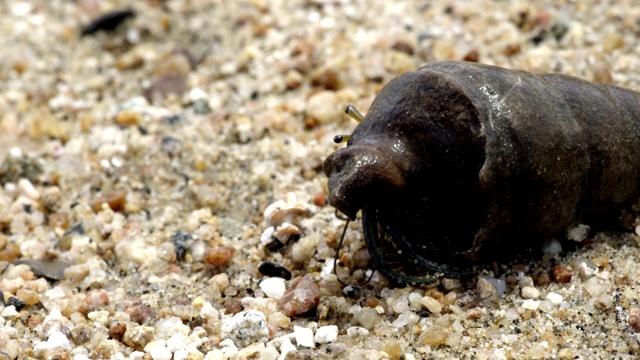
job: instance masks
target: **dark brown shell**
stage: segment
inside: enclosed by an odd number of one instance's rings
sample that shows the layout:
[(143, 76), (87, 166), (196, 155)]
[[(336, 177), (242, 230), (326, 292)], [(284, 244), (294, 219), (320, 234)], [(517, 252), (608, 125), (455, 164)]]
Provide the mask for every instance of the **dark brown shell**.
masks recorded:
[[(453, 274), (482, 260), (512, 251), (520, 245), (564, 233), (570, 227), (579, 223), (597, 224), (623, 206), (637, 199), (640, 193), (640, 94), (633, 91), (556, 74), (537, 74), (466, 62), (443, 62), (426, 66), (398, 77), (385, 86), (376, 98), (364, 120), (356, 127), (346, 147), (335, 152), (326, 159), (323, 169), (329, 178), (330, 204), (353, 219), (358, 211), (363, 209), (363, 225), (370, 252), (379, 270), (400, 282), (419, 282), (421, 273), (427, 270)], [(403, 269), (393, 270), (388, 267), (392, 261), (402, 264)]]

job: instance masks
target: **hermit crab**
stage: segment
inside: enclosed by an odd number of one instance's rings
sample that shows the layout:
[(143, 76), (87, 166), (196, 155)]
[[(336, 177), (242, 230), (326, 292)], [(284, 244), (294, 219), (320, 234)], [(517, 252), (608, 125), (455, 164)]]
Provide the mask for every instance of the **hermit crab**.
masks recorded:
[(469, 274), (473, 265), (563, 233), (576, 224), (600, 224), (615, 216), (622, 207), (637, 200), (640, 193), (640, 94), (630, 90), (558, 74), (537, 74), (466, 62), (439, 62), (401, 75), (386, 85), (375, 99), (364, 118), (350, 106), (347, 111), (361, 121), (350, 136), (337, 137), (336, 141), (347, 141), (347, 146), (334, 152), (324, 161), (323, 170), (329, 178), (329, 203), (353, 221), (361, 209), (364, 237), (375, 267), (390, 279), (403, 284), (431, 283), (438, 275), (455, 276)]

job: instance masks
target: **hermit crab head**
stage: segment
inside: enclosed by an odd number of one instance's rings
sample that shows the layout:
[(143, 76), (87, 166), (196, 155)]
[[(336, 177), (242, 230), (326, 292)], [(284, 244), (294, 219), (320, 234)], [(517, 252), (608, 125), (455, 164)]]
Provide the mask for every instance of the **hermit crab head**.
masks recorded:
[[(354, 107), (347, 107), (347, 113), (360, 122), (350, 136), (339, 136), (334, 139), (337, 143), (347, 141), (347, 146), (331, 154), (324, 162), (323, 169), (329, 180), (329, 203), (354, 221), (358, 211), (362, 210), (365, 239), (375, 265), (384, 274), (403, 283), (432, 282), (431, 278), (409, 277), (389, 268), (388, 264), (395, 261), (384, 254), (404, 255), (406, 266), (414, 268), (413, 274), (425, 271), (457, 273), (454, 269), (441, 266), (432, 259), (447, 263), (454, 255), (471, 248), (479, 217), (474, 213), (478, 205), (478, 174), (483, 160), (482, 143), (474, 107), (462, 89), (440, 76), (431, 76), (418, 70), (400, 76), (389, 83), (375, 99), (366, 117), (361, 116)], [(465, 215), (471, 215), (467, 226), (459, 227), (456, 210), (463, 202), (472, 203), (465, 208)], [(462, 235), (466, 240), (458, 241)]]

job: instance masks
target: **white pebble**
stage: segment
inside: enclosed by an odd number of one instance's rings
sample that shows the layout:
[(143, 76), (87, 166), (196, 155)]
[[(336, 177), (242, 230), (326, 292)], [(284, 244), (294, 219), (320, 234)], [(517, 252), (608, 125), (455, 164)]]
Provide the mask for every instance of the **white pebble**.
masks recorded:
[(158, 346), (158, 347), (153, 348), (149, 353), (153, 360), (171, 360), (172, 356), (172, 353), (166, 347), (162, 346)]
[(528, 299), (523, 302), (522, 306), (524, 309), (533, 310), (537, 310), (540, 304), (540, 301), (538, 300), (534, 300)]
[(528, 299), (534, 299), (534, 300), (539, 298), (540, 294), (539, 290), (532, 286), (524, 286), (521, 290), (521, 294), (523, 298)]
[(248, 346), (256, 342), (264, 342), (268, 341), (269, 331), (267, 327), (266, 317), (263, 313), (257, 310), (253, 309), (241, 312), (236, 314), (231, 318), (224, 319), (221, 329), (223, 333), (227, 334), (229, 338), (237, 341), (243, 347)]
[(432, 297), (428, 296), (425, 296), (421, 298), (421, 302), (424, 307), (430, 312), (435, 314), (439, 314), (442, 310), (442, 304)]
[(18, 181), (18, 187), (22, 193), (24, 195), (29, 198), (33, 200), (38, 200), (40, 197), (40, 193), (33, 185), (29, 180), (23, 178)]
[(347, 329), (347, 335), (349, 335), (351, 337), (362, 336), (366, 336), (369, 334), (369, 330), (368, 330), (365, 328), (357, 326), (353, 326)]
[(49, 349), (60, 347), (64, 348), (68, 350), (71, 350), (71, 346), (70, 342), (66, 336), (66, 335), (61, 332), (57, 331), (52, 333), (49, 337), (47, 342), (49, 347)]
[(338, 122), (342, 120), (343, 113), (339, 99), (335, 92), (331, 91), (320, 91), (313, 95), (308, 99), (305, 112), (307, 116), (316, 120), (321, 123)]
[(324, 326), (320, 327), (316, 330), (315, 337), (315, 342), (319, 344), (332, 342), (336, 340), (339, 332), (337, 325), (330, 325), (328, 326)]
[(294, 326), (294, 332), (296, 340), (298, 346), (302, 346), (310, 348), (315, 348), (314, 334), (312, 329), (296, 326)]
[(285, 279), (278, 277), (271, 277), (265, 279), (261, 281), (259, 285), (260, 289), (262, 289), (266, 296), (272, 299), (279, 300), (282, 298), (286, 290)]
[(167, 341), (167, 347), (171, 352), (175, 352), (179, 350), (184, 349), (186, 346), (186, 336), (182, 333), (179, 332), (171, 336)]
[(9, 318), (10, 318), (14, 317), (18, 315), (18, 313), (14, 305), (9, 305), (11, 306), (7, 306), (2, 312), (2, 317)]
[(90, 360), (90, 358), (85, 354), (76, 354), (75, 356), (74, 354), (73, 360)]
[(575, 227), (568, 230), (567, 234), (567, 238), (574, 241), (579, 242), (583, 241), (588, 235), (590, 231), (590, 227), (586, 225), (582, 224), (580, 224)]
[(129, 360), (140, 360), (144, 358), (145, 353), (141, 351), (132, 351), (129, 356)]
[(173, 356), (173, 360), (187, 360), (189, 355), (188, 351), (185, 349), (181, 349), (177, 351), (176, 351)]
[(295, 351), (297, 350), (295, 346), (293, 345), (289, 339), (286, 339), (280, 346), (280, 355), (277, 360), (285, 360), (286, 357), (289, 352)]
[(544, 254), (553, 256), (561, 253), (562, 252), (562, 248), (561, 244), (558, 240), (554, 239), (549, 239), (543, 243), (542, 246), (542, 253)]
[(547, 294), (546, 299), (550, 301), (553, 305), (558, 306), (563, 302), (563, 296), (554, 292), (551, 292)]

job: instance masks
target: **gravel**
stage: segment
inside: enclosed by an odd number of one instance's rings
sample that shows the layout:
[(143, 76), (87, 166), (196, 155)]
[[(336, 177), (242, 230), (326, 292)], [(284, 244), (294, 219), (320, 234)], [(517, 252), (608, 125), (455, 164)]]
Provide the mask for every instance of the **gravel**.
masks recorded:
[[(633, 1), (465, 1), (252, 0), (248, 1), (5, 0), (0, 3), (0, 246), (0, 359), (108, 359), (353, 358), (383, 359), (458, 358), (495, 359), (520, 358), (633, 358), (640, 353), (639, 237), (634, 230), (599, 233), (593, 224), (578, 224), (567, 233), (571, 241), (549, 240), (541, 258), (489, 264), (477, 277), (443, 280), (429, 287), (394, 287), (376, 271), (367, 284), (355, 287), (371, 274), (360, 223), (351, 222), (338, 255), (336, 249), (344, 223), (326, 203), (327, 184), (321, 162), (339, 147), (331, 138), (351, 132), (355, 124), (342, 110), (352, 103), (364, 114), (383, 85), (402, 72), (440, 60), (469, 60), (538, 72), (557, 72), (640, 90), (640, 7)], [(636, 205), (622, 216), (627, 229), (640, 228)], [(335, 257), (341, 281), (355, 285), (344, 287), (333, 272)]]

